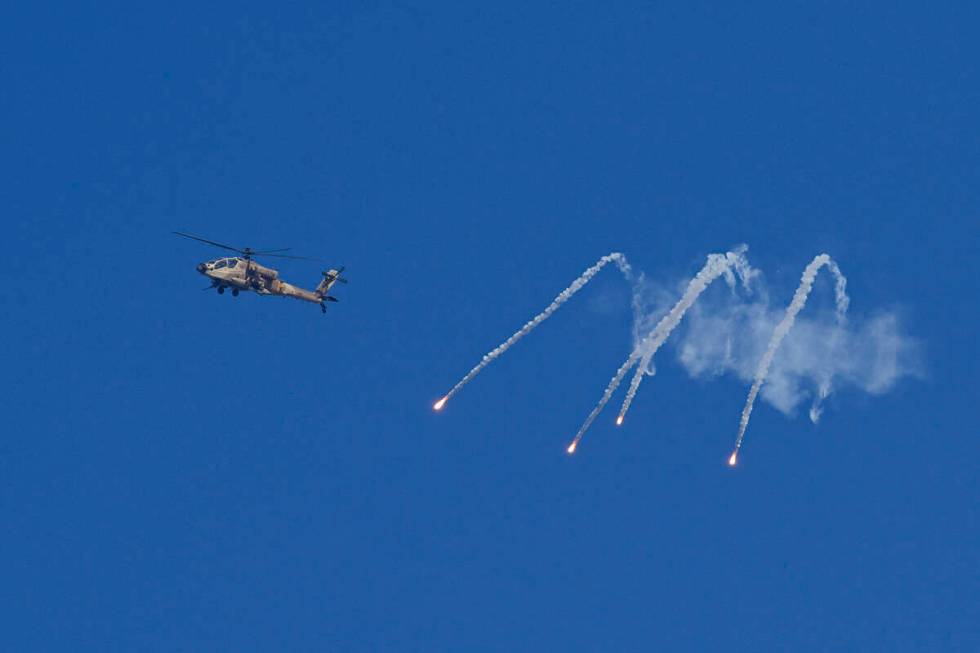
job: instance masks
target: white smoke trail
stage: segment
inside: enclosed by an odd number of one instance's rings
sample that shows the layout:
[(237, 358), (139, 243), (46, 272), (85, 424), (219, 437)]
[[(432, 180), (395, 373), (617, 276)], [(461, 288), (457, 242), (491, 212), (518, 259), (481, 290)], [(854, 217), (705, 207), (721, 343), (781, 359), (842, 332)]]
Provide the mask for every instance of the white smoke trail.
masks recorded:
[(840, 270), (836, 263), (828, 257), (826, 264), (828, 268), (835, 277), (835, 293), (836, 315), (838, 323), (842, 325), (846, 320), (846, 313), (849, 306), (850, 300), (846, 292), (846, 287), (847, 281)]
[(616, 422), (621, 424), (637, 392), (643, 377), (649, 373), (650, 362), (675, 328), (679, 325), (685, 313), (694, 303), (703, 291), (720, 276), (724, 275), (730, 287), (734, 287), (734, 278), (730, 269), (735, 268), (746, 289), (754, 273), (744, 255), (746, 247), (742, 246), (724, 254), (711, 254), (702, 270), (692, 279), (682, 297), (638, 346), (641, 358), (633, 377)]
[[(651, 358), (645, 354), (655, 352), (680, 321), (686, 311), (702, 291), (716, 278), (724, 274), (734, 283), (730, 268), (735, 267), (744, 280), (751, 278), (751, 270), (743, 254), (747, 248), (743, 245), (724, 255), (716, 254), (709, 255), (705, 267), (690, 281), (684, 296), (633, 351), (611, 380), (598, 403), (590, 413), (567, 448), (567, 453), (574, 453), (580, 441), (609, 400), (631, 367), (643, 356), (643, 360), (633, 381), (638, 385), (636, 378), (642, 376)], [(635, 388), (631, 388), (631, 392), (635, 395)], [(617, 421), (621, 423), (622, 415)]]
[(573, 440), (568, 446), (566, 450), (570, 454), (574, 453), (578, 445), (580, 440), (602, 410), (620, 384), (623, 378), (628, 371), (636, 362), (639, 356), (637, 350), (634, 350), (613, 377), (595, 408), (590, 413)]
[[(846, 279), (835, 262), (831, 258), (826, 265), (835, 278), (835, 296), (837, 328), (831, 333), (830, 351), (834, 352), (837, 346), (841, 331), (846, 326), (846, 314), (850, 301), (846, 291)], [(809, 412), (809, 416), (814, 425), (818, 422), (822, 413), (822, 403), (830, 394), (833, 380), (832, 373), (821, 379)]]
[(624, 255), (618, 252), (614, 252), (599, 259), (595, 264), (584, 271), (573, 283), (560, 293), (556, 297), (546, 309), (532, 319), (500, 345), (485, 355), (480, 362), (467, 373), (445, 396), (434, 404), (434, 410), (441, 410), (445, 403), (494, 360), (504, 353), (514, 344), (529, 333), (542, 322), (552, 315), (557, 309), (583, 287), (604, 267), (614, 261), (627, 279), (632, 279), (632, 270)]
[(820, 267), (828, 266), (836, 278), (836, 299), (838, 320), (843, 322), (849, 302), (846, 292), (846, 280), (828, 254), (820, 254), (813, 259), (803, 272), (800, 283), (784, 316), (775, 329), (764, 354), (758, 365), (754, 380), (741, 416), (739, 430), (734, 450), (729, 459), (729, 464), (734, 466), (737, 460), (737, 456), (743, 441), (755, 400), (767, 375), (775, 355), (782, 341), (792, 328), (797, 315), (805, 305)]

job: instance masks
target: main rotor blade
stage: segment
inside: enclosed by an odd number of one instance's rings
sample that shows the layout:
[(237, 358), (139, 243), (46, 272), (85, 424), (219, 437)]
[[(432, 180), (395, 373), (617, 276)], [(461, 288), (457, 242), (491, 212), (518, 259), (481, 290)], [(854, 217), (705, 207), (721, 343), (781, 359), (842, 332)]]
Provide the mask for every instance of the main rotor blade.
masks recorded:
[(258, 256), (302, 260), (324, 262), (324, 259), (283, 254), (281, 252), (291, 251), (291, 248), (283, 248), (267, 250), (252, 250), (248, 248), (241, 249), (206, 239), (190, 234), (175, 231), (171, 233), (218, 247), (224, 249), (236, 252), (243, 255), (247, 258), (253, 256)]
[(324, 259), (292, 255), (278, 254), (265, 254), (257, 252), (254, 254), (264, 257), (271, 257), (289, 259), (312, 261), (324, 262)]
[(245, 251), (234, 247), (208, 240), (203, 238), (188, 234), (174, 231), (172, 233), (212, 245), (224, 249), (244, 254), (246, 253)]

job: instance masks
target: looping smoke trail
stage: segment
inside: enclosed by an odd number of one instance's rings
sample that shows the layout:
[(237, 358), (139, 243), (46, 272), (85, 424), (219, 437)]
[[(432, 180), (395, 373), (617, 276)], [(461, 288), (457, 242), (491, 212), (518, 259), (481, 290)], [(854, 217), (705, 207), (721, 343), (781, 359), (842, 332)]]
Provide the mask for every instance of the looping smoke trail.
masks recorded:
[(614, 261), (627, 279), (632, 279), (632, 270), (625, 256), (618, 252), (613, 252), (599, 259), (595, 264), (584, 271), (573, 283), (560, 293), (556, 297), (546, 309), (532, 319), (500, 345), (485, 355), (480, 362), (467, 373), (445, 396), (434, 404), (434, 410), (441, 410), (445, 403), (494, 360), (504, 353), (515, 343), (529, 333), (542, 322), (552, 315), (557, 309), (583, 287), (604, 267)]
[[(731, 268), (735, 267), (746, 283), (751, 276), (751, 271), (744, 257), (746, 246), (741, 246), (725, 254), (710, 254), (703, 269), (690, 281), (686, 291), (681, 299), (634, 350), (612, 378), (598, 403), (592, 410), (567, 448), (568, 453), (574, 453), (580, 441), (616, 390), (629, 370), (638, 360), (643, 359), (634, 378), (635, 385), (640, 384), (637, 380), (646, 370), (651, 357), (680, 321), (686, 311), (709, 284), (716, 278), (724, 274), (731, 275)], [(630, 400), (635, 392), (635, 387), (631, 387)], [(621, 413), (617, 422), (623, 421)]]
[(744, 254), (747, 248), (742, 246), (724, 254), (709, 254), (706, 264), (689, 283), (684, 295), (637, 347), (641, 357), (616, 421), (617, 425), (622, 423), (643, 378), (648, 372), (651, 361), (661, 346), (680, 323), (684, 315), (706, 288), (720, 276), (725, 275), (730, 287), (734, 287), (734, 279), (731, 271), (733, 267), (747, 288), (753, 273)]
[(827, 266), (836, 277), (836, 303), (838, 320), (843, 322), (849, 302), (846, 292), (846, 280), (828, 254), (820, 254), (814, 258), (801, 275), (801, 281), (783, 318), (775, 329), (765, 352), (759, 363), (748, 397), (741, 416), (739, 429), (734, 450), (729, 459), (729, 465), (734, 466), (737, 460), (737, 456), (743, 441), (755, 400), (767, 375), (775, 355), (782, 341), (792, 328), (797, 315), (805, 305), (820, 267)]
[[(837, 329), (832, 332), (830, 339), (830, 351), (835, 351), (840, 335), (841, 329), (846, 325), (846, 314), (850, 301), (846, 291), (846, 285), (847, 281), (834, 261), (830, 259), (826, 265), (835, 278), (835, 296)], [(817, 424), (822, 413), (821, 403), (830, 395), (833, 378), (832, 374), (820, 381), (817, 392), (814, 397), (809, 413), (810, 421)]]

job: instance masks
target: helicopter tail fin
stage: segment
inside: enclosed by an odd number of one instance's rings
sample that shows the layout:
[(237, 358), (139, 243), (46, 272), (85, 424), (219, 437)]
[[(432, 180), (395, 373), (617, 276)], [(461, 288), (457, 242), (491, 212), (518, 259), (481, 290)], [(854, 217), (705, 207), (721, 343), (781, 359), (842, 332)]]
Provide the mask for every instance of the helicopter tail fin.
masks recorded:
[(339, 270), (332, 269), (322, 272), (323, 278), (315, 290), (315, 294), (322, 298), (332, 301), (337, 301), (336, 299), (328, 296), (329, 291), (335, 283), (339, 281), (343, 283), (347, 283), (346, 279), (340, 276), (344, 269), (343, 265)]

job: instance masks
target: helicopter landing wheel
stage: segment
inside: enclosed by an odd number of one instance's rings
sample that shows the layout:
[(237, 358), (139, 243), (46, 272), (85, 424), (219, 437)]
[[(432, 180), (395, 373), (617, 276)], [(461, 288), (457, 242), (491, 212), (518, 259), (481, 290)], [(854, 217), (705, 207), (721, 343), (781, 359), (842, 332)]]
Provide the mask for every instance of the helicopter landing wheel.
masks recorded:
[(217, 290), (218, 294), (223, 294), (225, 290), (224, 286), (218, 286)]
[(235, 298), (236, 297), (239, 295), (239, 289), (236, 288), (232, 290), (232, 294)]

